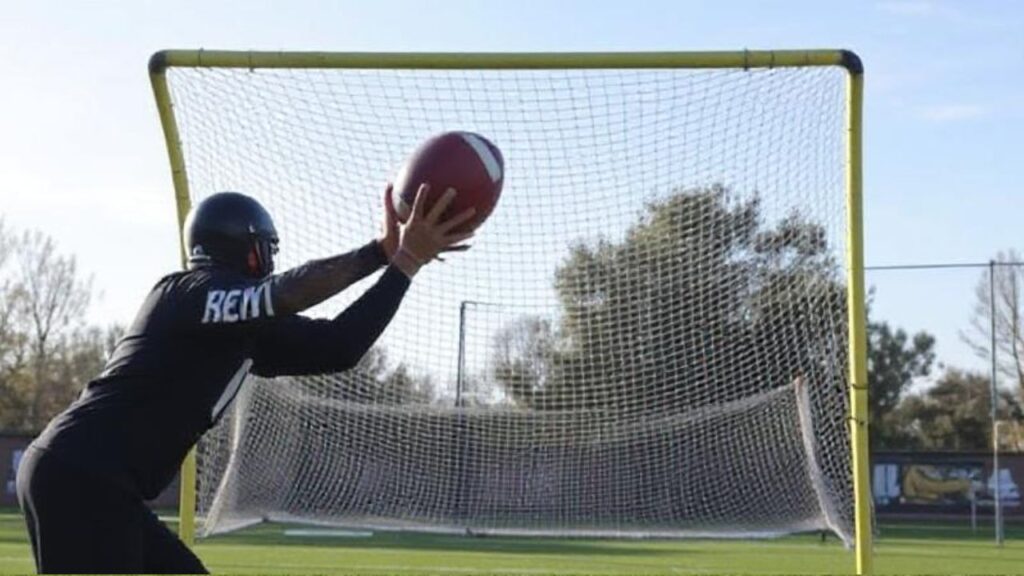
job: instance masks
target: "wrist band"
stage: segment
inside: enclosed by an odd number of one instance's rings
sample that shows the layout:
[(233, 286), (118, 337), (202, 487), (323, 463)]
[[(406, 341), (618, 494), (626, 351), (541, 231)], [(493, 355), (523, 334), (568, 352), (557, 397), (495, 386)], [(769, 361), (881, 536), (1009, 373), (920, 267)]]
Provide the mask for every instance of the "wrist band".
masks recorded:
[(399, 249), (392, 260), (392, 264), (400, 269), (405, 275), (411, 279), (418, 271), (422, 267), (422, 263), (409, 251), (404, 249)]
[(412, 252), (404, 247), (400, 247), (395, 256), (396, 259), (401, 255), (403, 255), (417, 265), (422, 266), (425, 262)]

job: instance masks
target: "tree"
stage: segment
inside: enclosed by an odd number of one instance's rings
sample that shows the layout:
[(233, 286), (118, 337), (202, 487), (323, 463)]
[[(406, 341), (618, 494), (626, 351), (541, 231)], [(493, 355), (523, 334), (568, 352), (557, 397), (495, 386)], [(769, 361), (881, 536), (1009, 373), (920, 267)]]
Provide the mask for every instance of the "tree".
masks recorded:
[[(923, 450), (982, 450), (991, 449), (991, 437), (992, 427), (990, 414), (991, 390), (989, 378), (980, 374), (953, 369), (948, 369), (933, 386), (924, 392), (907, 396), (899, 406), (888, 415), (889, 425), (896, 430), (903, 441), (901, 448)], [(1012, 394), (1006, 391), (1000, 391), (1000, 411), (1004, 417), (1020, 419), (1021, 405)]]
[(924, 332), (920, 332), (911, 337), (902, 329), (893, 330), (887, 322), (868, 322), (868, 380), (870, 388), (869, 400), (870, 404), (869, 411), (872, 448), (895, 449), (905, 448), (914, 441), (906, 435), (904, 427), (890, 418), (890, 414), (897, 408), (915, 378), (928, 375), (935, 357), (934, 348), (935, 338)]
[[(789, 385), (800, 376), (823, 383), (834, 359), (845, 357), (844, 341), (826, 319), (845, 315), (845, 293), (822, 227), (793, 214), (769, 226), (764, 222), (758, 198), (736, 202), (727, 187), (681, 189), (668, 198), (649, 204), (642, 218), (630, 227), (622, 241), (599, 240), (575, 245), (554, 276), (561, 309), (557, 326), (535, 318), (526, 318), (499, 335), (493, 347), (497, 361), (493, 375), (514, 403), (539, 409), (684, 410), (740, 397), (751, 392)], [(684, 389), (703, 389), (708, 393), (685, 395), (687, 404), (664, 402)], [(763, 354), (770, 349), (771, 360), (759, 363), (754, 374), (749, 359)]]
[[(961, 333), (961, 337), (981, 359), (991, 359), (992, 320), (995, 315), (995, 345), (998, 363), (997, 367), (998, 373), (1014, 386), (1019, 398), (1024, 398), (1024, 292), (1024, 266), (1010, 264), (1022, 262), (1022, 256), (1015, 250), (997, 253), (995, 262), (1002, 264), (994, 267), (994, 279), (989, 271), (984, 272), (976, 285), (975, 294), (975, 303), (969, 329)], [(993, 280), (995, 284), (994, 311), (992, 296)]]
[(17, 266), (14, 280), (20, 287), (20, 305), (26, 320), (31, 353), (34, 384), (26, 418), (28, 422), (39, 422), (45, 418), (44, 404), (52, 399), (67, 396), (78, 390), (67, 390), (73, 383), (59, 379), (60, 368), (54, 361), (75, 330), (80, 327), (81, 319), (88, 307), (91, 297), (91, 284), (79, 278), (75, 258), (56, 254), (53, 240), (37, 231), (24, 233), (18, 243), (16, 256)]
[(405, 364), (401, 363), (393, 366), (383, 346), (373, 346), (366, 353), (357, 365), (341, 375), (341, 383), (333, 379), (311, 378), (303, 378), (292, 381), (305, 393), (317, 397), (345, 400), (359, 403), (383, 405), (419, 404), (429, 403), (433, 400), (435, 385), (429, 376), (414, 375)]
[(53, 240), (39, 232), (13, 233), (0, 222), (0, 430), (38, 431), (59, 411), (70, 403), (89, 379), (99, 373), (120, 329), (87, 327), (82, 320), (91, 297), (91, 284), (79, 276), (74, 257), (58, 254)]
[(537, 405), (538, 396), (543, 396), (549, 388), (548, 370), (554, 367), (556, 361), (554, 357), (555, 339), (549, 320), (534, 316), (524, 316), (498, 333), (494, 345), (495, 363), (494, 376), (508, 395), (521, 405), (531, 407)]
[(27, 400), (32, 384), (29, 368), (30, 358), (28, 340), (28, 336), (24, 329), (24, 310), (20, 303), (23, 296), (20, 284), (16, 283), (11, 276), (12, 256), (15, 250), (15, 238), (0, 220), (0, 429), (13, 429), (12, 421), (20, 421), (20, 414), (27, 412)]

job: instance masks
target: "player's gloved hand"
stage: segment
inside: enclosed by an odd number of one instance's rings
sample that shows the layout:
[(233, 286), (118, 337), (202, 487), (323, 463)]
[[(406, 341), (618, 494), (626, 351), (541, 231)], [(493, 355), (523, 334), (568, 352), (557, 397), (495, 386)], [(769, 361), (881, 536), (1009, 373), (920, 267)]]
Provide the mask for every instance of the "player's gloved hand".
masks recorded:
[(475, 208), (470, 208), (444, 221), (440, 221), (442, 215), (454, 198), (456, 193), (453, 189), (448, 189), (428, 212), (425, 209), (426, 197), (430, 187), (426, 184), (420, 184), (408, 222), (402, 227), (397, 249), (391, 262), (411, 278), (422, 266), (438, 256), (441, 252), (451, 250), (464, 250), (469, 247), (458, 244), (474, 236), (472, 232), (454, 232), (456, 228), (470, 219), (475, 213)]

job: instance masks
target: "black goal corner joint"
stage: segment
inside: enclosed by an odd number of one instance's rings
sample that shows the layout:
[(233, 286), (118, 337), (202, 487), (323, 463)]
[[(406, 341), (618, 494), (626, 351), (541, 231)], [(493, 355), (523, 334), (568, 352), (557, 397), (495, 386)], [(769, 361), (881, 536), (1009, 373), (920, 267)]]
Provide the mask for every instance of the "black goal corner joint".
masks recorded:
[(858, 54), (851, 50), (843, 49), (840, 52), (840, 65), (849, 71), (849, 73), (855, 75), (860, 75), (864, 72), (862, 60)]
[(168, 50), (159, 50), (151, 55), (148, 62), (149, 75), (155, 75), (164, 73), (168, 65)]

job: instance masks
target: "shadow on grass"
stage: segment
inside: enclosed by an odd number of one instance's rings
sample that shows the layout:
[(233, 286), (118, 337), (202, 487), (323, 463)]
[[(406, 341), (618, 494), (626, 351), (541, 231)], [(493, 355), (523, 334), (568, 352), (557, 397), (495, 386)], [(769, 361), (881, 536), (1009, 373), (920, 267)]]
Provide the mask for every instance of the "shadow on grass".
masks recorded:
[(629, 556), (647, 556), (667, 554), (679, 555), (681, 550), (655, 546), (656, 540), (632, 541), (556, 538), (520, 537), (469, 536), (407, 532), (375, 532), (371, 537), (300, 537), (284, 536), (282, 525), (262, 525), (239, 532), (212, 537), (202, 541), (205, 546), (227, 545), (323, 547), (340, 549), (411, 550), (450, 552), (522, 554)]
[[(291, 526), (276, 524), (262, 524), (239, 532), (215, 537), (203, 541), (208, 545), (263, 545), (352, 549), (440, 551), (444, 552), (570, 555), (587, 555), (627, 557), (665, 555), (695, 555), (709, 552), (709, 548), (693, 540), (632, 540), (555, 538), (543, 537), (469, 536), (412, 532), (376, 532), (370, 537), (289, 537), (282, 532)], [(907, 545), (919, 540), (940, 545), (973, 545), (991, 539), (991, 526), (973, 531), (968, 527), (956, 522), (910, 523), (886, 523), (879, 525), (878, 544)], [(823, 541), (817, 533), (804, 533), (761, 542), (799, 543), (812, 545), (839, 546), (838, 539), (830, 535)], [(1007, 540), (1024, 539), (1024, 524), (1008, 524), (1006, 531)]]

